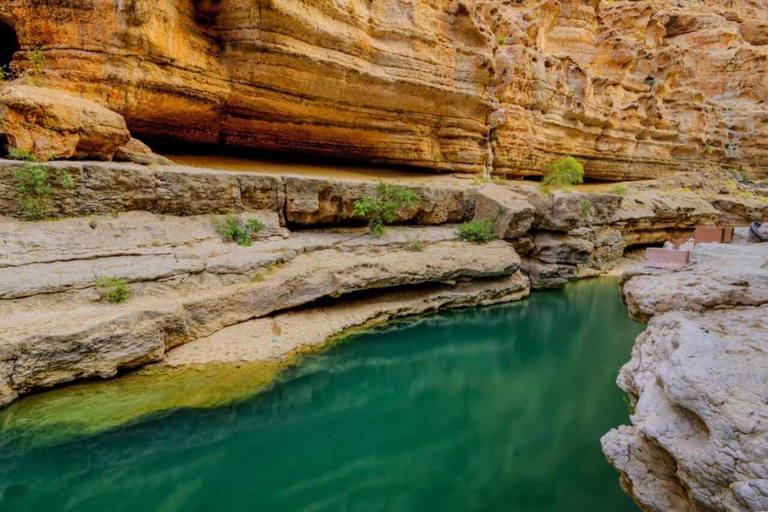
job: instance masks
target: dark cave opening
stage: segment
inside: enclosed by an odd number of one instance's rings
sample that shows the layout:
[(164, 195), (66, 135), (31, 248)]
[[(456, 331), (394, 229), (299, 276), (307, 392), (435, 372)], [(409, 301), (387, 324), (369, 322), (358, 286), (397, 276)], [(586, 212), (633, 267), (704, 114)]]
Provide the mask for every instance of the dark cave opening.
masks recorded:
[(14, 54), (21, 50), (19, 43), (18, 38), (14, 29), (4, 22), (0, 21), (0, 67), (7, 68), (13, 61)]

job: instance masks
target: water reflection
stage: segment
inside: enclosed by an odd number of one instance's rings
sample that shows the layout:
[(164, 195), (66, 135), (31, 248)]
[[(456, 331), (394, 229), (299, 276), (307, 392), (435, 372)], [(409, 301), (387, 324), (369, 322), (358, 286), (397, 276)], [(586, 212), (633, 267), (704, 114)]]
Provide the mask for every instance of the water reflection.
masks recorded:
[(439, 314), (361, 334), (323, 354), (308, 357), (301, 366), (283, 375), (270, 390), (245, 402), (212, 410), (182, 410), (161, 418), (57, 446), (14, 453), (10, 439), (0, 457), (0, 510), (223, 511), (390, 511), (618, 511), (635, 509), (619, 488), (616, 475), (600, 454), (599, 435), (626, 419), (626, 409), (613, 380), (641, 327), (629, 321), (613, 281), (580, 282), (563, 292), (536, 293), (528, 300), (517, 304)]

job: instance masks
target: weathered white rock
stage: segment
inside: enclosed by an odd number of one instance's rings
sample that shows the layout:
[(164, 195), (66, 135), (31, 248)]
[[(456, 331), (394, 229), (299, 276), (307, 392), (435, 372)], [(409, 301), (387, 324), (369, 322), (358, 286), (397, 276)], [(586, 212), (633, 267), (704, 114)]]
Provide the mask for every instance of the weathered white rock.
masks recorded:
[(331, 305), (297, 311), (290, 311), (241, 323), (223, 329), (210, 336), (199, 339), (171, 350), (162, 364), (170, 366), (179, 366), (212, 363), (253, 362), (279, 358), (303, 346), (322, 344), (326, 339), (351, 327), (380, 322), (399, 317), (415, 315), (442, 309), (488, 305), (520, 300), (531, 292), (527, 277), (519, 271), (509, 276), (496, 279), (439, 284), (423, 288), (392, 291), (353, 300), (343, 300)]
[(554, 288), (559, 287), (574, 279), (595, 276), (615, 265), (623, 255), (625, 244), (621, 232), (614, 228), (605, 226), (604, 227), (578, 228), (567, 233), (544, 231), (536, 231), (533, 236), (533, 249), (526, 256), (525, 265), (534, 288)]
[(677, 310), (704, 311), (721, 307), (754, 306), (768, 303), (768, 248), (764, 245), (698, 244), (691, 255), (693, 264), (676, 272), (648, 269), (629, 274), (631, 278), (625, 283), (623, 289), (624, 299), (630, 310), (631, 315), (641, 321), (646, 321), (655, 314)]
[(622, 368), (617, 383), (628, 394), (636, 409), (631, 418), (633, 424), (612, 431), (603, 438), (603, 450), (611, 463), (621, 472), (623, 488), (646, 510), (657, 512), (674, 510), (689, 511), (762, 511), (768, 509), (768, 292), (768, 244), (752, 245), (701, 244), (695, 247), (692, 266), (676, 271), (644, 271), (632, 274), (624, 284), (624, 297), (634, 318), (649, 322), (648, 329), (637, 338), (631, 361)]

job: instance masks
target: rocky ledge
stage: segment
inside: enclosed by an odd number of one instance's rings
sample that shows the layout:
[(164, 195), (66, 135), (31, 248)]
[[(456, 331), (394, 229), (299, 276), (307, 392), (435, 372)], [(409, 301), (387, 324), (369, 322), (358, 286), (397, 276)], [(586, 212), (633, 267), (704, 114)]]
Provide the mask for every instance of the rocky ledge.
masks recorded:
[[(213, 335), (228, 327), (327, 298), (335, 298), (366, 291), (373, 294), (359, 304), (379, 304), (372, 310), (338, 324), (328, 333), (380, 317), (421, 312), (436, 308), (513, 300), (528, 294), (528, 279), (519, 273), (520, 259), (511, 245), (501, 240), (480, 246), (457, 241), (454, 226), (422, 228), (392, 228), (386, 237), (373, 239), (360, 229), (290, 233), (279, 225), (277, 214), (264, 212), (247, 216), (259, 219), (264, 227), (252, 248), (226, 243), (216, 234), (211, 217), (166, 217), (136, 212), (117, 217), (85, 218), (38, 224), (0, 221), (0, 232), (4, 232), (0, 270), (0, 403), (8, 403), (22, 393), (83, 378), (112, 376), (121, 370), (163, 360), (170, 348)], [(121, 279), (130, 286), (131, 299), (122, 305), (100, 302), (99, 280), (101, 276)], [(400, 293), (376, 298), (374, 291), (396, 290)]]
[(702, 244), (695, 247), (690, 266), (676, 271), (646, 270), (628, 273), (623, 284), (623, 296), (634, 318), (648, 323), (648, 329), (638, 337), (630, 361), (621, 370), (617, 383), (629, 395), (633, 409), (632, 424), (613, 430), (602, 439), (603, 450), (611, 463), (620, 471), (622, 486), (644, 510), (657, 512), (720, 510), (768, 511), (768, 244), (746, 245), (737, 241), (734, 245)]
[[(356, 201), (375, 192), (376, 182), (207, 170), (177, 166), (103, 162), (57, 162), (38, 165), (53, 183), (44, 214), (59, 221), (21, 222), (23, 198), (14, 183), (14, 173), (29, 164), (0, 160), (0, 215), (0, 256), (0, 404), (7, 404), (22, 394), (85, 378), (114, 376), (117, 372), (164, 361), (169, 365), (263, 360), (283, 355), (354, 326), (444, 308), (517, 300), (534, 288), (556, 287), (574, 279), (598, 275), (615, 265), (628, 247), (663, 241), (672, 233), (719, 221), (744, 223), (768, 215), (766, 191), (735, 182), (727, 173), (695, 174), (628, 186), (618, 194), (599, 187), (547, 192), (536, 185), (444, 177), (433, 182), (399, 182), (420, 196), (420, 202), (399, 212), (398, 225), (381, 239), (369, 237), (352, 214)], [(259, 221), (263, 229), (250, 248), (224, 242), (214, 227), (216, 216), (225, 213)], [(488, 221), (499, 240), (480, 246), (458, 241), (455, 224), (475, 218)], [(122, 280), (132, 296), (124, 305), (101, 302), (100, 279)], [(317, 319), (310, 328), (302, 317)]]

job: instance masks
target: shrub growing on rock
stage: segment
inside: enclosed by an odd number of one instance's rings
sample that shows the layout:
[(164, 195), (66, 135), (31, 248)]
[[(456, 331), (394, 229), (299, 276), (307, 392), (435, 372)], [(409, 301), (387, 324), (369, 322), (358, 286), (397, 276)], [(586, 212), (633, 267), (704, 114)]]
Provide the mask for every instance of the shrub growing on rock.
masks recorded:
[(15, 185), (15, 190), (20, 195), (23, 217), (27, 220), (41, 220), (45, 217), (53, 190), (49, 182), (49, 177), (45, 167), (30, 164), (19, 170), (12, 170), (11, 175)]
[(214, 227), (217, 233), (223, 237), (226, 242), (235, 243), (241, 246), (246, 247), (251, 246), (253, 242), (253, 238), (260, 233), (263, 228), (263, 224), (257, 219), (248, 219), (244, 221), (234, 215), (230, 214), (224, 220), (218, 219), (214, 219)]
[(68, 172), (61, 171), (56, 174), (56, 180), (52, 179), (45, 167), (29, 161), (22, 169), (11, 171), (11, 176), (17, 193), (20, 199), (22, 212), (25, 220), (35, 221), (45, 219), (54, 189), (54, 184), (64, 189), (71, 189), (74, 185), (74, 180)]
[(117, 277), (111, 277), (101, 276), (97, 279), (96, 286), (100, 295), (100, 300), (115, 304), (126, 302), (130, 296), (130, 291), (125, 280)]
[(404, 247), (406, 251), (413, 252), (422, 252), (424, 249), (424, 244), (421, 240), (417, 239), (413, 239), (408, 242)]
[(585, 198), (583, 199), (582, 200), (582, 205), (581, 216), (584, 220), (588, 218), (593, 206), (590, 200)]
[(545, 165), (542, 184), (547, 187), (553, 186), (560, 187), (564, 187), (571, 186), (583, 183), (584, 172), (584, 168), (581, 163), (571, 156), (567, 156), (551, 162)]
[(367, 219), (371, 235), (378, 237), (385, 233), (384, 225), (395, 222), (399, 214), (403, 212), (406, 208), (410, 208), (418, 204), (421, 200), (420, 196), (411, 190), (401, 187), (380, 182), (376, 187), (373, 196), (366, 196), (355, 202), (353, 216)]
[(20, 160), (30, 162), (36, 162), (40, 161), (28, 150), (24, 149), (11, 148), (8, 153), (8, 158), (14, 160)]
[(33, 50), (27, 50), (26, 55), (27, 59), (31, 63), (28, 71), (35, 86), (41, 86), (42, 72), (45, 61), (44, 55), (40, 49)]
[(497, 236), (493, 233), (491, 221), (485, 219), (483, 220), (474, 220), (460, 225), (457, 231), (457, 234), (460, 240), (478, 244), (484, 244), (494, 240)]
[(611, 193), (617, 195), (626, 195), (628, 191), (627, 187), (623, 185), (615, 185), (615, 186), (611, 188)]

